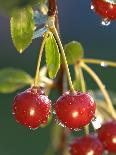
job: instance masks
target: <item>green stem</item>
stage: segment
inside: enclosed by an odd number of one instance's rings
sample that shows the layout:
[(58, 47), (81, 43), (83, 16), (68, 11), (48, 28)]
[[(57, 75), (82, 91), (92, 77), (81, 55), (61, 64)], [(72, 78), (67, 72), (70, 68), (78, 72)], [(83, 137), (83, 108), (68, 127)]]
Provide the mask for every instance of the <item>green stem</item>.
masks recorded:
[(73, 86), (70, 74), (67, 62), (64, 50), (59, 36), (57, 31), (55, 27), (56, 26), (52, 26), (50, 29), (52, 33), (53, 33), (58, 44), (61, 52), (64, 63), (67, 75), (68, 79), (71, 92), (74, 92), (75, 91)]
[(80, 75), (81, 79), (81, 87), (83, 92), (86, 92), (86, 86), (84, 77), (83, 72), (81, 68), (79, 68)]
[(48, 33), (46, 33), (45, 32), (44, 37), (42, 41), (42, 44), (40, 49), (38, 61), (37, 66), (35, 78), (34, 82), (34, 86), (37, 87), (38, 87), (39, 83), (39, 74), (41, 61), (42, 55), (44, 48), (45, 43), (48, 35)]
[(99, 87), (104, 96), (105, 99), (108, 107), (109, 109), (109, 111), (114, 119), (116, 119), (116, 113), (111, 100), (109, 95), (104, 85), (100, 79), (97, 75), (89, 66), (84, 63), (81, 63), (81, 67), (88, 72), (88, 75), (89, 73), (91, 77), (92, 77)]
[(102, 66), (105, 66), (116, 67), (116, 62), (109, 61), (97, 59), (86, 58), (81, 60), (84, 61), (82, 62), (93, 64), (98, 64)]
[(83, 129), (85, 136), (88, 135), (89, 135), (89, 125), (86, 125), (86, 127), (85, 125)]

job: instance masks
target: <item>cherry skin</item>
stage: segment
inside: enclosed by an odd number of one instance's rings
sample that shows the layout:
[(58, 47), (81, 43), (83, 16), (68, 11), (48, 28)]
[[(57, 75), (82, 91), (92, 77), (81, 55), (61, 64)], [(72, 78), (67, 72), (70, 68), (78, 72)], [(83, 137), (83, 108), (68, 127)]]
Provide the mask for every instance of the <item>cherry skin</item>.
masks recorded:
[(15, 97), (13, 103), (13, 113), (16, 120), (16, 121), (22, 125), (32, 129), (36, 129), (42, 124), (47, 124), (48, 118), (50, 116), (51, 102), (48, 98), (48, 97), (44, 95), (44, 92), (40, 89), (30, 88), (23, 92), (22, 92)]
[(92, 0), (92, 6), (93, 6), (96, 13), (100, 15), (103, 19), (112, 20), (116, 20), (116, 4), (108, 2), (105, 1), (107, 0)]
[(72, 130), (75, 129), (79, 129), (86, 125), (90, 123), (90, 121), (94, 118), (95, 114), (96, 105), (93, 99), (90, 95), (89, 93), (84, 93), (78, 92), (70, 93), (69, 91), (65, 93), (60, 97), (59, 98), (54, 105), (56, 115), (58, 119), (62, 124), (63, 125), (67, 127)]
[(100, 141), (96, 136), (88, 135), (89, 136), (81, 137), (79, 139), (79, 137), (74, 140), (70, 146), (70, 151), (71, 155), (102, 155), (103, 151), (103, 147), (101, 142)]
[(116, 120), (110, 120), (112, 121), (105, 122), (98, 131), (98, 136), (104, 146), (105, 149), (110, 152), (115, 153), (116, 153)]

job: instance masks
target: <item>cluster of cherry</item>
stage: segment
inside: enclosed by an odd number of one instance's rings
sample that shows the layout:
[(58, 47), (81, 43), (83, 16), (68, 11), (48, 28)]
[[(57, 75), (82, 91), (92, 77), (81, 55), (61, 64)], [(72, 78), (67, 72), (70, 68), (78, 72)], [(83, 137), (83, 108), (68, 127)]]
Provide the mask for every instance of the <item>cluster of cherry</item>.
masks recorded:
[(87, 136), (74, 139), (75, 140), (71, 143), (70, 147), (70, 151), (71, 155), (103, 155), (103, 152), (106, 151), (106, 154), (112, 153), (116, 153), (116, 122), (115, 120), (111, 120), (107, 122), (106, 122), (102, 125), (100, 129), (98, 129), (97, 134), (91, 135), (87, 135)]
[[(79, 129), (90, 123), (93, 118), (94, 118), (96, 107), (96, 105), (93, 99), (90, 95), (89, 93), (73, 92), (68, 91), (58, 98), (58, 99), (53, 106), (54, 106), (54, 110), (57, 117), (61, 124), (66, 127), (72, 130)], [(51, 100), (49, 100), (42, 89), (33, 87), (34, 88), (30, 88), (16, 96), (13, 103), (13, 113), (15, 117), (17, 122), (31, 129), (37, 129), (39, 126), (47, 124), (49, 116), (51, 115)], [(70, 151), (71, 155), (85, 155), (88, 153), (96, 155), (102, 155), (104, 149), (105, 149), (110, 152), (116, 152), (116, 121), (114, 120), (112, 121), (107, 122), (99, 129), (98, 130), (98, 136), (96, 135), (90, 135), (83, 137), (75, 139), (70, 146)]]
[[(94, 118), (95, 117), (96, 105), (94, 100), (89, 93), (85, 92), (79, 92), (73, 91), (75, 92), (68, 91), (61, 95), (53, 105), (51, 101), (45, 94), (44, 91), (40, 88), (36, 87), (32, 87), (17, 95), (14, 100), (13, 105), (13, 114), (17, 122), (31, 129), (36, 129), (42, 125), (46, 125), (48, 122), (48, 120), (51, 115), (51, 104), (55, 115), (57, 119), (62, 126), (66, 127), (71, 130), (77, 130), (82, 128), (90, 123)], [(115, 120), (111, 120), (109, 121), (104, 123), (98, 131), (97, 134), (92, 135), (88, 135), (84, 137), (79, 137), (75, 139), (74, 140), (70, 145), (70, 151), (71, 155), (102, 155), (104, 150), (106, 150), (110, 152), (116, 153), (116, 122)], [(96, 13), (97, 13), (106, 21), (116, 20), (116, 3), (112, 3), (114, 2), (110, 0), (92, 0), (92, 9), (94, 9)]]

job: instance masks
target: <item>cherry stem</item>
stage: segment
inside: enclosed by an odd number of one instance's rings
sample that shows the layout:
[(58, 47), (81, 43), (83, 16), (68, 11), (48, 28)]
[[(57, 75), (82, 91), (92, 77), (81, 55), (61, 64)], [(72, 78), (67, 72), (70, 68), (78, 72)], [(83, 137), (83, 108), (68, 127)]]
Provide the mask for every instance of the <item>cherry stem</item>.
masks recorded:
[(98, 59), (84, 58), (86, 59), (82, 59), (83, 62), (92, 64), (96, 64), (100, 65), (104, 67), (107, 66), (105, 67), (109, 66), (112, 67), (116, 67), (116, 62), (109, 61)]
[(88, 72), (88, 74), (92, 77), (99, 87), (104, 96), (105, 99), (108, 107), (109, 109), (109, 111), (114, 119), (116, 119), (116, 113), (111, 100), (109, 95), (105, 87), (105, 86), (97, 75), (89, 66), (84, 63), (81, 63), (81, 67), (87, 72)]
[(82, 92), (86, 92), (86, 86), (84, 77), (83, 72), (81, 68), (79, 68), (80, 77), (81, 81), (81, 86)]
[(38, 87), (39, 83), (39, 74), (41, 61), (44, 48), (45, 43), (48, 35), (48, 33), (45, 33), (43, 38), (42, 43), (40, 48), (38, 61), (37, 66), (35, 78), (34, 83), (34, 87)]
[(50, 28), (50, 29), (52, 33), (53, 33), (58, 44), (61, 52), (64, 63), (67, 75), (70, 88), (71, 93), (72, 92), (75, 92), (72, 82), (69, 69), (68, 66), (68, 65), (65, 54), (61, 41), (57, 31), (54, 25)]
[(88, 135), (89, 135), (89, 125), (85, 125), (87, 126), (83, 126), (85, 127), (83, 128), (85, 136)]

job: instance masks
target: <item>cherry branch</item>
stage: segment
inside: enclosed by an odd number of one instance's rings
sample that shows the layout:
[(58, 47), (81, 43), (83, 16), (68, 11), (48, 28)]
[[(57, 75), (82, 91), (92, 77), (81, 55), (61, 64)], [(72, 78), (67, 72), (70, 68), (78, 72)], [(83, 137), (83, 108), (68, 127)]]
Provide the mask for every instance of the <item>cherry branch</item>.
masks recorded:
[(56, 14), (57, 7), (56, 0), (48, 0), (49, 8), (48, 15), (51, 16), (55, 16)]

